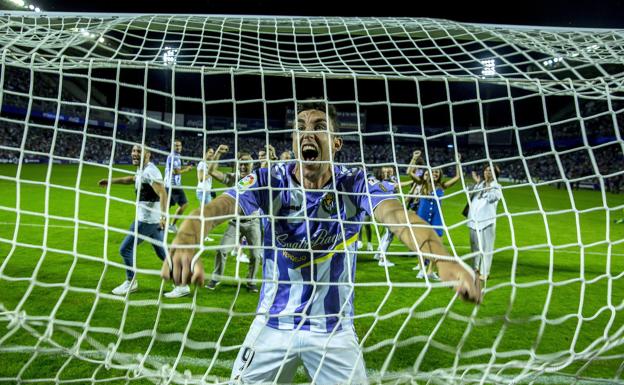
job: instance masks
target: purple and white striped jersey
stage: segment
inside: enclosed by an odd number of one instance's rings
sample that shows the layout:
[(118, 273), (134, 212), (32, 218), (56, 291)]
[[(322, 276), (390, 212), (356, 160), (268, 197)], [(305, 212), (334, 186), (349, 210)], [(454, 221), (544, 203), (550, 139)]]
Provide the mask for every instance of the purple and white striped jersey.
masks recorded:
[(175, 152), (169, 154), (166, 161), (165, 172), (165, 187), (177, 186), (181, 186), (181, 174), (174, 174), (173, 171), (175, 170), (179, 170), (182, 166), (181, 158), (179, 153)]
[(371, 215), (378, 204), (387, 199), (397, 199), (392, 193), (394, 185), (367, 177), (362, 170), (334, 166), (334, 177), (320, 190), (304, 190), (293, 176), (295, 163), (280, 163), (270, 169), (262, 168), (240, 180), (237, 185), (225, 193), (237, 200), (244, 215), (251, 215), (259, 209), (269, 217), (264, 232), (263, 282), (257, 312), (268, 317), (268, 326), (279, 329), (299, 329), (320, 332), (329, 332), (353, 326), (353, 295), (356, 258), (355, 249), (364, 214)]

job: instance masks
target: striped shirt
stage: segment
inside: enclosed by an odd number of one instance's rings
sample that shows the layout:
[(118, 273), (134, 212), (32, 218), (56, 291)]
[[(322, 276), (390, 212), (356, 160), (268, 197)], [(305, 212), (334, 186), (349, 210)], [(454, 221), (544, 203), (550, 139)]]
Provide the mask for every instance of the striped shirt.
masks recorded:
[(356, 258), (355, 249), (364, 214), (371, 215), (378, 204), (387, 199), (397, 199), (392, 193), (393, 185), (366, 176), (362, 170), (334, 166), (334, 176), (322, 189), (305, 191), (293, 176), (295, 164), (275, 164), (271, 169), (262, 168), (240, 180), (237, 185), (225, 193), (236, 199), (244, 215), (251, 215), (258, 210), (270, 216), (264, 231), (264, 241), (263, 282), (257, 312), (268, 317), (267, 326), (279, 329), (299, 329), (325, 333), (353, 326), (353, 294)]
[(182, 166), (180, 157), (180, 153), (174, 152), (168, 156), (166, 161), (165, 174), (165, 186), (168, 187), (173, 186), (177, 186), (181, 185), (181, 174), (174, 174), (173, 171), (176, 170), (180, 170)]

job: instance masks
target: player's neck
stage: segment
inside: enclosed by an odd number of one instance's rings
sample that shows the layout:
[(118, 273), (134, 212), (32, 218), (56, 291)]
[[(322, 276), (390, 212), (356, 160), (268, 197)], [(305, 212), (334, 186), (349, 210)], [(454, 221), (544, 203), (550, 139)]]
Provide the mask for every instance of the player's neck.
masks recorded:
[(332, 176), (331, 168), (324, 165), (319, 173), (312, 175), (305, 175), (305, 173), (302, 173), (298, 163), (293, 170), (293, 177), (306, 189), (320, 189), (324, 186), (331, 180)]

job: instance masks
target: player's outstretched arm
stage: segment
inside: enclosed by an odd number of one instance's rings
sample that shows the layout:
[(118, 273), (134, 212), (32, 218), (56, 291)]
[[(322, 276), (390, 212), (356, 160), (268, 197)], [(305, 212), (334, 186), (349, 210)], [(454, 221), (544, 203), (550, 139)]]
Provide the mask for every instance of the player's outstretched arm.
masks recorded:
[(223, 154), (227, 153), (229, 150), (229, 146), (221, 144), (223, 145), (219, 145), (213, 156), (212, 161), (209, 165), (208, 170), (208, 174), (222, 183), (224, 183), (227, 175), (219, 170), (218, 169), (218, 162)]
[(175, 238), (172, 243), (169, 253), (162, 266), (161, 275), (163, 279), (167, 280), (172, 279), (176, 285), (185, 285), (189, 283), (195, 283), (201, 285), (204, 283), (204, 269), (199, 254), (197, 254), (197, 247), (200, 243), (202, 224), (204, 228), (204, 236), (208, 235), (212, 229), (221, 223), (230, 218), (238, 211), (236, 204), (235, 199), (226, 194), (222, 194), (203, 207), (203, 214), (201, 209), (194, 210), (191, 214), (191, 218), (186, 219), (180, 227)]
[[(380, 203), (375, 210), (374, 214), (377, 221), (384, 223), (411, 251), (426, 253), (428, 258), (435, 258), (435, 256), (450, 256), (439, 237), (431, 226), (413, 212), (405, 209), (397, 199), (389, 199)], [(457, 281), (455, 289), (465, 300), (478, 303), (481, 301), (481, 295), (480, 282), (473, 272), (456, 262), (443, 259), (438, 259), (437, 266), (440, 274), (440, 278), (444, 281)]]
[(99, 180), (98, 185), (102, 187), (106, 187), (109, 184), (133, 184), (135, 181), (135, 177), (136, 176), (132, 175), (130, 176), (122, 177), (107, 179), (103, 179)]

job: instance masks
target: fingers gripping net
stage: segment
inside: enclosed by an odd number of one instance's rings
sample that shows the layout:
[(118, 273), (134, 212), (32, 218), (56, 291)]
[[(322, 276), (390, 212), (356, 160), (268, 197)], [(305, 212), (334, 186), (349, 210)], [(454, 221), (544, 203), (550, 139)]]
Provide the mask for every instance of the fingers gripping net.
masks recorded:
[[(150, 150), (154, 164), (162, 170), (177, 138), (183, 141), (182, 163), (198, 164), (208, 149), (225, 143), (229, 148), (219, 160), (219, 171), (229, 172), (239, 151), (248, 150), (253, 158), (270, 143), (280, 153), (291, 149), (295, 103), (313, 96), (328, 100), (338, 108), (343, 146), (333, 159), (339, 166), (364, 168), (370, 174), (387, 165), (404, 181), (413, 151), (420, 150), (425, 174), (441, 168), (444, 182), (455, 176), (459, 165), (459, 181), (431, 206), (441, 211), (440, 224), (445, 245), (466, 264), (487, 253), (481, 240), (472, 252), (467, 221), (460, 213), (473, 193), (472, 171), (479, 176), (484, 166), (499, 167), (502, 198), (498, 206), (493, 261), (480, 307), (460, 302), (443, 283), (416, 277), (417, 256), (395, 240), (381, 256), (396, 266), (379, 266), (373, 255), (386, 229), (371, 218), (373, 251), (357, 249), (357, 276), (348, 283), (354, 296), (354, 323), (370, 381), (441, 383), (545, 383), (578, 384), (623, 383), (624, 227), (616, 223), (624, 214), (622, 73), (624, 57), (622, 31), (583, 30), (473, 25), (430, 19), (223, 17), (37, 14), (14, 13), (0, 16), (2, 134), (0, 176), (0, 299), (0, 382), (112, 383), (141, 381), (181, 383), (226, 382), (257, 308), (258, 294), (246, 292), (248, 264), (230, 256), (216, 291), (199, 288), (189, 297), (173, 300), (163, 296), (171, 287), (159, 279), (160, 261), (136, 230), (129, 230), (139, 203), (128, 186), (97, 187), (98, 180), (134, 175), (129, 152), (136, 143)], [(126, 235), (136, 235), (133, 267), (140, 290), (125, 297), (110, 293), (123, 279), (126, 267), (117, 250)], [(210, 275), (215, 254), (224, 233), (228, 224), (218, 227), (200, 247), (206, 272)], [(182, 176), (191, 208), (195, 207), (195, 168)], [(427, 198), (405, 184), (400, 199)], [(262, 279), (259, 272), (251, 283), (278, 283), (278, 278)], [(292, 381), (311, 381), (301, 367)], [(314, 381), (322, 378), (323, 365), (309, 374)], [(226, 188), (214, 181), (213, 189), (219, 194)], [(275, 237), (264, 249), (278, 249)], [(244, 224), (237, 218), (234, 229), (240, 233)], [(259, 213), (264, 220), (275, 221), (270, 213)], [(247, 253), (260, 246), (242, 244)]]

